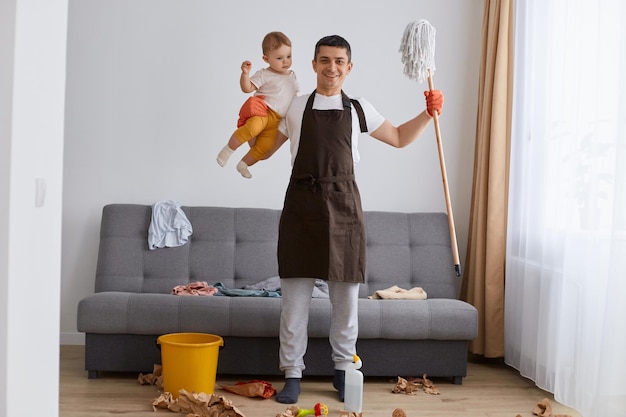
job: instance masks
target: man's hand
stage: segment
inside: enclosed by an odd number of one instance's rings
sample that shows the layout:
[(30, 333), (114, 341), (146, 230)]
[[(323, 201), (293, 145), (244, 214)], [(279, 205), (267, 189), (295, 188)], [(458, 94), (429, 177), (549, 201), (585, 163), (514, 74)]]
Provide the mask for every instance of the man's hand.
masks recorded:
[(424, 91), (427, 112), (432, 118), (435, 110), (439, 116), (441, 114), (444, 102), (444, 96), (440, 90), (434, 90), (430, 91)]

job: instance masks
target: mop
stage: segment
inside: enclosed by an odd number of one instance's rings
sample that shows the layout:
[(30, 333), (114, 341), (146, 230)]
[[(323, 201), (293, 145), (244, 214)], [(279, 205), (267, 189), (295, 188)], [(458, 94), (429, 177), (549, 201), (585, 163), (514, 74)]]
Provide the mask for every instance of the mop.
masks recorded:
[[(434, 58), (435, 44), (435, 28), (425, 19), (410, 23), (405, 29), (399, 52), (402, 52), (402, 62), (404, 65), (404, 75), (411, 79), (423, 82), (427, 77), (430, 91), (434, 90), (432, 78), (432, 74), (435, 70), (435, 62)], [(452, 208), (450, 198), (442, 143), (438, 115), (437, 111), (433, 111), (433, 116), (438, 149), (446, 206), (447, 210), (454, 267), (457, 276), (461, 276), (461, 270), (455, 229)]]

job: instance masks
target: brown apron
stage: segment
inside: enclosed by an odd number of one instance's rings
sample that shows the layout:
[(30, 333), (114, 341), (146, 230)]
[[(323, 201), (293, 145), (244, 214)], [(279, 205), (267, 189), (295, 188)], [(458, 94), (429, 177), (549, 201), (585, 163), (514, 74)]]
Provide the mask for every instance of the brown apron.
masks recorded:
[[(364, 282), (365, 256), (366, 249), (363, 216), (359, 191), (355, 181), (351, 139), (352, 129), (351, 100), (342, 92), (343, 110), (316, 110), (312, 109), (315, 92), (309, 97), (304, 111), (299, 148), (295, 159), (279, 225), (278, 255), (279, 273), (281, 278), (305, 277), (344, 282)], [(364, 121), (361, 110), (359, 118)]]

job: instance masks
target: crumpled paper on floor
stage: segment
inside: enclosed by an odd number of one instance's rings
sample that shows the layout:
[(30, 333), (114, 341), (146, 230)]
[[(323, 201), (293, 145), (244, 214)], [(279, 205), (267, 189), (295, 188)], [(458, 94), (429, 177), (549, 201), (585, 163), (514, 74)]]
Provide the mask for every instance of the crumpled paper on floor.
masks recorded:
[[(553, 415), (550, 400), (547, 398), (545, 398), (538, 403), (537, 403), (533, 410), (533, 414), (542, 417), (572, 417), (569, 415), (561, 414)], [(518, 414), (519, 417), (521, 416)]]
[(299, 411), (299, 407), (294, 405), (289, 407), (284, 411), (276, 415), (276, 417), (295, 417), (297, 416)]
[(396, 408), (392, 413), (392, 417), (407, 417), (406, 412), (401, 408)]
[(254, 380), (246, 382), (238, 382), (234, 385), (224, 386), (219, 386), (223, 389), (236, 394), (248, 397), (255, 397), (270, 398), (277, 392), (269, 382), (262, 380)]
[(420, 287), (415, 287), (408, 290), (395, 285), (386, 289), (375, 291), (374, 294), (368, 297), (370, 299), (397, 299), (420, 300), (425, 300), (427, 297), (427, 292)]
[(171, 393), (165, 392), (153, 401), (153, 410), (164, 409), (179, 413), (186, 413), (188, 417), (245, 417), (245, 415), (232, 404), (232, 402), (225, 397), (212, 394), (189, 392), (184, 389), (180, 389), (178, 398), (174, 398)]
[(440, 392), (433, 382), (427, 378), (425, 373), (422, 378), (412, 378), (406, 379), (399, 376), (398, 377), (396, 384), (392, 390), (393, 393), (417, 394), (420, 390), (428, 394), (436, 395), (440, 395)]
[(155, 385), (160, 388), (164, 387), (163, 386), (162, 366), (158, 364), (153, 364), (153, 373), (145, 374), (140, 373), (138, 377), (138, 383), (141, 385)]

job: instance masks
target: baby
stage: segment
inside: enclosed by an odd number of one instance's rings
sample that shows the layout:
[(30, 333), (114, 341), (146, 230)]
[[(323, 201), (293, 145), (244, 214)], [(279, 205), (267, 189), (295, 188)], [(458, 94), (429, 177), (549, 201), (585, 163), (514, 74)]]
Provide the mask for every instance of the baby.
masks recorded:
[(299, 93), (299, 86), (295, 74), (290, 68), (292, 64), (291, 47), (291, 42), (287, 36), (280, 32), (269, 32), (262, 41), (263, 59), (269, 66), (258, 71), (251, 77), (249, 75), (252, 65), (250, 61), (244, 61), (241, 66), (240, 86), (244, 93), (255, 93), (243, 105), (239, 113), (238, 127), (231, 136), (227, 144), (219, 153), (217, 157), (218, 164), (223, 167), (235, 150), (245, 142), (249, 142), (251, 148), (235, 167), (241, 175), (246, 178), (253, 177), (248, 168), (260, 160), (265, 158), (269, 151), (273, 148), (280, 120), (286, 113), (292, 100)]

